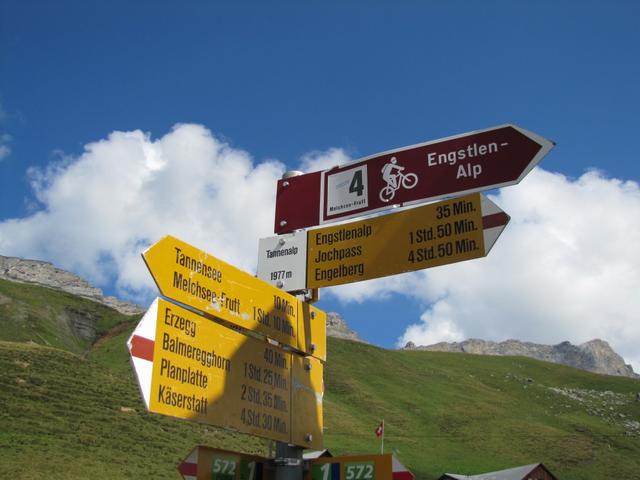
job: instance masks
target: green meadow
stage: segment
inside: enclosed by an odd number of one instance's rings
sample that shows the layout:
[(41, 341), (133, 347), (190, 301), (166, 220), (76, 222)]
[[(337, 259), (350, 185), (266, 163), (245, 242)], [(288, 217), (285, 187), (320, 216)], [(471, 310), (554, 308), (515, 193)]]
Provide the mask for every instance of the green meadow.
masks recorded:
[[(385, 422), (384, 452), (392, 452), (421, 479), (435, 479), (445, 472), (472, 474), (542, 461), (561, 480), (640, 479), (640, 389), (639, 380), (601, 375), (519, 357), (494, 357), (431, 352), (387, 350), (364, 344), (330, 338), (324, 376), (326, 389), (324, 403), (325, 446), (335, 455), (380, 453), (380, 441), (373, 432), (383, 417)], [(133, 478), (180, 479), (176, 466), (198, 444), (268, 456), (270, 442), (234, 432), (146, 413), (132, 373), (125, 342), (140, 317), (125, 316), (99, 304), (54, 290), (0, 280), (0, 478), (29, 479), (126, 479)], [(76, 335), (68, 323), (74, 314), (95, 318), (98, 341), (91, 343)]]

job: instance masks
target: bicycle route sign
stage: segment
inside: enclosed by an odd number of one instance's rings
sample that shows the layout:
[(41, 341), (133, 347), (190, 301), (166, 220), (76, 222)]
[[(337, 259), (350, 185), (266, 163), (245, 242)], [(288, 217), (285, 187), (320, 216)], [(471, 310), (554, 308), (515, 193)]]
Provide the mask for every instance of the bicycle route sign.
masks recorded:
[(516, 184), (554, 147), (553, 142), (515, 125), (503, 125), (381, 153), (326, 170), (278, 180), (274, 233), (280, 234), (385, 210), (394, 205), (409, 205)]
[(366, 280), (454, 263), (486, 256), (509, 221), (508, 215), (482, 194), (474, 193), (465, 196), (407, 209), (387, 215), (261, 239), (259, 245), (258, 276), (268, 282), (279, 285), (289, 291), (332, 286)]

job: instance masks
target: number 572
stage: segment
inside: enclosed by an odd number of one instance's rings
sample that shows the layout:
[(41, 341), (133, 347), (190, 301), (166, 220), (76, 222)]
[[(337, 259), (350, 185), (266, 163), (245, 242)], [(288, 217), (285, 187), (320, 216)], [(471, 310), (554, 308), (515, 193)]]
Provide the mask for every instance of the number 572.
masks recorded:
[(350, 463), (345, 465), (345, 480), (375, 480), (375, 469), (373, 463)]

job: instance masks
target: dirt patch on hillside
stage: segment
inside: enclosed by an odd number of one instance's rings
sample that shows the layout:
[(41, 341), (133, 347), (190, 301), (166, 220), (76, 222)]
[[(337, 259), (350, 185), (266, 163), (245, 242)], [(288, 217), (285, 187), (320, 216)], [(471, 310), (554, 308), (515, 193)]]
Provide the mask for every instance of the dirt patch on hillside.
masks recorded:
[(108, 340), (126, 331), (131, 328), (132, 324), (131, 322), (124, 322), (117, 324), (113, 327), (107, 332), (93, 343), (91, 349), (98, 347), (103, 343)]

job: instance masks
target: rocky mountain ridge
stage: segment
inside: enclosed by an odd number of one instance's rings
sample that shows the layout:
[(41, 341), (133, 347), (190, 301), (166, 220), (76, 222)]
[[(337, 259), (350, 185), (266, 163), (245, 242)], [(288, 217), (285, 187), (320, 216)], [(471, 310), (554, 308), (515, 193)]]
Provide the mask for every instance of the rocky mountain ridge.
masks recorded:
[(56, 267), (49, 262), (9, 257), (0, 255), (0, 278), (16, 282), (36, 284), (42, 286), (58, 289), (108, 306), (123, 314), (128, 315), (140, 314), (144, 311), (143, 307), (132, 303), (123, 301), (111, 296), (104, 296), (102, 290), (91, 285), (85, 280), (74, 274)]
[[(470, 353), (475, 354), (524, 356), (550, 362), (562, 364), (598, 373), (636, 378), (640, 377), (605, 341), (597, 339), (576, 346), (567, 341), (552, 346), (512, 340), (497, 343), (478, 339), (472, 339), (461, 342), (443, 343), (427, 346), (417, 346), (411, 342), (404, 346), (404, 350), (417, 350)], [(143, 314), (144, 307), (109, 296), (104, 296), (102, 290), (93, 286), (79, 276), (56, 267), (50, 262), (9, 257), (0, 255), (0, 278), (16, 282), (29, 283), (57, 289), (106, 305), (125, 315)], [(327, 336), (367, 343), (359, 337), (357, 333), (349, 328), (346, 321), (336, 312), (327, 312)]]
[(361, 339), (360, 339), (357, 333), (349, 328), (345, 320), (341, 317), (339, 313), (333, 312), (328, 312), (326, 324), (327, 330), (327, 336), (355, 341), (363, 343), (368, 343)]
[[(30, 283), (57, 289), (85, 298), (89, 299), (113, 308), (119, 312), (128, 315), (144, 313), (144, 308), (138, 305), (120, 300), (111, 296), (104, 296), (102, 290), (93, 286), (82, 278), (72, 273), (56, 267), (51, 262), (10, 257), (0, 255), (0, 278), (21, 283)], [(337, 312), (328, 312), (327, 317), (327, 335), (339, 338), (362, 342), (357, 333), (350, 329), (344, 319)]]
[(470, 339), (462, 342), (443, 342), (427, 346), (417, 346), (412, 342), (408, 342), (403, 349), (445, 352), (455, 352), (485, 355), (512, 356), (523, 356), (549, 362), (561, 364), (597, 373), (635, 378), (640, 378), (633, 370), (632, 366), (624, 363), (624, 359), (615, 352), (606, 341), (595, 339), (579, 345), (574, 345), (567, 341), (554, 345), (545, 345), (511, 339), (501, 342), (488, 341), (477, 339)]

